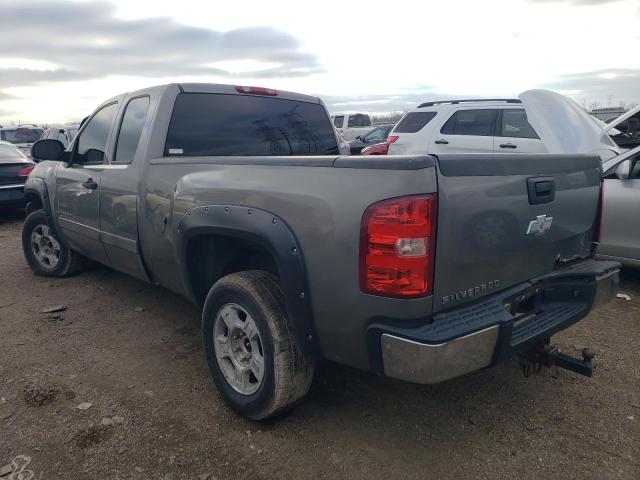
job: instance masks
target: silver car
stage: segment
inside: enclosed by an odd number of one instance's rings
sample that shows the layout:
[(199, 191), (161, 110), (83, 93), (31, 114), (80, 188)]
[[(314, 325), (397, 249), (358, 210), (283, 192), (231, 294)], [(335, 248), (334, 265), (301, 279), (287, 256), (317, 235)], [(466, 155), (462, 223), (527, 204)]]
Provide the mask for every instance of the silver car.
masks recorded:
[(539, 107), (527, 110), (529, 122), (544, 141), (550, 153), (597, 153), (602, 160), (603, 178), (602, 218), (600, 240), (597, 252), (598, 258), (616, 260), (628, 267), (640, 268), (640, 145), (626, 151), (612, 140), (621, 133), (614, 128), (623, 122), (633, 120), (635, 123), (640, 115), (640, 106), (634, 108), (618, 118), (606, 124), (597, 121), (571, 100), (554, 92), (536, 90), (523, 93), (520, 97), (527, 107)]
[(598, 258), (619, 260), (623, 265), (629, 267), (640, 268), (640, 146), (636, 148), (603, 163), (604, 178), (603, 193), (603, 207), (600, 241), (598, 249)]

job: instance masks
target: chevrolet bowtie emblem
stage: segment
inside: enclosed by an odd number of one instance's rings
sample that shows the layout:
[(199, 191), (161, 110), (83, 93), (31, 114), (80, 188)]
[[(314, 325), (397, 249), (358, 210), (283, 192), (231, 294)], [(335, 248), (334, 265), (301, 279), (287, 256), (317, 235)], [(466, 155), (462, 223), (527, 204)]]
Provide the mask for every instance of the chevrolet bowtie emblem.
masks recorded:
[(535, 220), (530, 221), (527, 229), (526, 234), (541, 235), (545, 233), (550, 230), (552, 225), (553, 217), (548, 217), (545, 215), (538, 215)]

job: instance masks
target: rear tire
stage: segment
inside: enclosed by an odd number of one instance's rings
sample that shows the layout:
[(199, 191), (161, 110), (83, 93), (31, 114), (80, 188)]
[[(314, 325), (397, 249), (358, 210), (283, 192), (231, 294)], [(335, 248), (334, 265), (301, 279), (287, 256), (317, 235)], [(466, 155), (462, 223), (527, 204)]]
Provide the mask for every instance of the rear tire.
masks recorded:
[(307, 394), (313, 378), (314, 362), (299, 347), (290, 321), (287, 317), (282, 291), (275, 277), (265, 271), (246, 271), (228, 275), (216, 282), (207, 295), (202, 315), (202, 332), (204, 348), (209, 368), (215, 383), (225, 401), (240, 414), (255, 420), (261, 420), (278, 415), (291, 408)]
[(23, 225), (22, 236), (22, 243), (25, 259), (35, 274), (52, 277), (64, 277), (73, 275), (81, 271), (86, 264), (86, 258), (72, 250), (61, 241), (49, 223), (49, 219), (44, 210), (40, 209), (28, 215)]

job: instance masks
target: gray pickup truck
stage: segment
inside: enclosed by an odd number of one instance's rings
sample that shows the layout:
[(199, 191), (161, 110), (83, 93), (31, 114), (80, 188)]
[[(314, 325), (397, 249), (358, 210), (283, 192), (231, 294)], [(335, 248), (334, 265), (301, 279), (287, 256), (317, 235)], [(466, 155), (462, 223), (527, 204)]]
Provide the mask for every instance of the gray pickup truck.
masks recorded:
[(202, 339), (211, 374), (224, 399), (241, 414), (259, 420), (284, 411), (303, 398), (311, 384), (316, 362), (325, 359), (415, 383), (435, 383), (503, 362), (514, 355), (539, 364), (555, 364), (586, 375), (592, 372), (591, 354), (575, 360), (550, 345), (550, 336), (584, 318), (594, 306), (608, 301), (618, 291), (619, 263), (592, 259), (598, 233), (601, 166), (597, 156), (459, 154), (360, 158), (339, 156), (336, 135), (324, 105), (318, 98), (263, 88), (200, 84), (168, 84), (118, 96), (103, 103), (88, 119), (67, 151), (57, 140), (40, 140), (31, 151), (41, 161), (29, 176), (25, 190), (29, 208), (22, 235), (25, 258), (36, 274), (61, 277), (78, 272), (88, 258), (181, 294), (202, 307)]

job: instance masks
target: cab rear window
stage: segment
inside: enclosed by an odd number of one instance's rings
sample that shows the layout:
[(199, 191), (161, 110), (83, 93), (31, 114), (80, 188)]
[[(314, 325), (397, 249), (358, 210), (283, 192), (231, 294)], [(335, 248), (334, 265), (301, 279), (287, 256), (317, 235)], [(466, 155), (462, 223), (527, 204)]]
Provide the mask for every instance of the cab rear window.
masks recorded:
[(429, 123), (436, 115), (436, 112), (411, 112), (404, 116), (395, 128), (393, 133), (416, 133)]
[(319, 104), (268, 97), (245, 95), (182, 93), (176, 99), (166, 140), (165, 155), (202, 156), (260, 156), (315, 155), (338, 155), (338, 147), (334, 129), (325, 109)]

